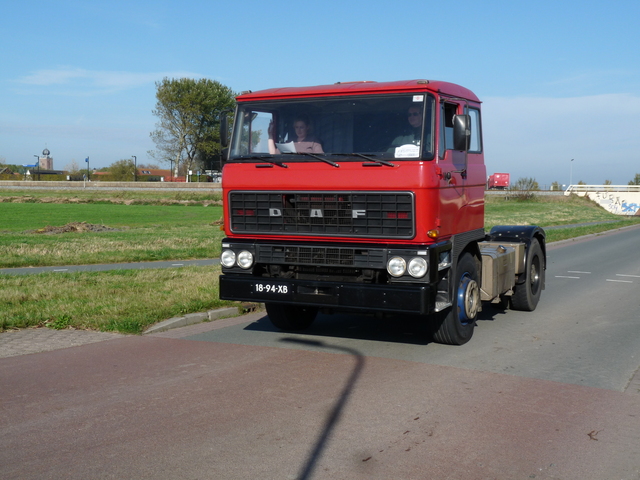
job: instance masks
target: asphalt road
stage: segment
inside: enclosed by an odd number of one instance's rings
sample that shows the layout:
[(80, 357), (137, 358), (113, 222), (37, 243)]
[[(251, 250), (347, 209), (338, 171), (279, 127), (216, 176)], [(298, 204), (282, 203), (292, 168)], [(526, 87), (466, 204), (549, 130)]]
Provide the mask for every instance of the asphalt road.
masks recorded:
[(536, 312), (527, 313), (484, 308), (472, 341), (461, 348), (426, 343), (418, 318), (379, 319), (357, 316), (321, 316), (306, 334), (289, 335), (274, 331), (263, 312), (147, 336), (125, 337), (61, 350), (0, 359), (0, 479), (78, 478), (259, 479), (640, 479), (640, 315), (640, 286), (639, 227), (550, 246), (547, 286)]

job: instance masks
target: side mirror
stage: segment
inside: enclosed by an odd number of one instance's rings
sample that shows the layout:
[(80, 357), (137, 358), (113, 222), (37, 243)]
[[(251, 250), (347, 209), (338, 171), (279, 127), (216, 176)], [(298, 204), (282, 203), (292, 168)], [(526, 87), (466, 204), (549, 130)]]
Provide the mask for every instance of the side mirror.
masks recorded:
[(222, 114), (220, 120), (220, 142), (222, 147), (228, 147), (229, 145), (228, 130), (228, 119), (226, 114)]
[(462, 115), (455, 115), (453, 119), (453, 136), (454, 150), (468, 151), (470, 143), (471, 133), (471, 120), (470, 115), (466, 114)]

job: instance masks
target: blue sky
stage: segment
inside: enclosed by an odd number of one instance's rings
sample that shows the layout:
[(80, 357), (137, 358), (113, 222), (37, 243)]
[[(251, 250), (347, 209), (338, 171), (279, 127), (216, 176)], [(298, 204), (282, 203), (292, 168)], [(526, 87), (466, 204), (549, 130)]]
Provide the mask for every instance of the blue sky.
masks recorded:
[(154, 129), (155, 83), (165, 77), (204, 77), (220, 81), (235, 91), (365, 80), (387, 81), (421, 78), (451, 81), (472, 89), (483, 101), (485, 156), (488, 172), (511, 172), (512, 178), (533, 177), (541, 184), (578, 182), (626, 184), (640, 168), (640, 1), (460, 1), (454, 2), (410, 1), (326, 2), (204, 1), (78, 1), (74, 0), (9, 2), (4, 0), (0, 24), (0, 161), (16, 164), (32, 163), (46, 146), (51, 152), (55, 168), (62, 169), (73, 160), (82, 165), (87, 155), (96, 169), (136, 154), (139, 163), (151, 161), (146, 152), (154, 148), (148, 134)]

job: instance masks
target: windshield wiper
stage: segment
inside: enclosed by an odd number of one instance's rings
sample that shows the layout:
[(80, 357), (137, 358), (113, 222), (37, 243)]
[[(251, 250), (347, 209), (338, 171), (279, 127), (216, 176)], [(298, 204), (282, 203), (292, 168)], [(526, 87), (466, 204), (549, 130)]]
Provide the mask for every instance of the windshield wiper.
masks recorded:
[(337, 168), (341, 166), (337, 163), (329, 159), (316, 154), (311, 153), (307, 152), (282, 152), (282, 154), (289, 155), (301, 155), (310, 156), (331, 165), (332, 166)]
[(240, 156), (235, 158), (239, 159), (248, 160), (254, 159), (257, 160), (261, 160), (272, 165), (263, 165), (257, 164), (256, 166), (257, 168), (264, 167), (269, 167), (273, 165), (276, 165), (283, 168), (288, 168), (288, 166), (282, 162), (275, 161), (271, 155), (250, 155), (248, 156)]
[[(365, 159), (376, 164), (387, 165), (385, 166), (395, 167), (396, 165), (391, 162), (385, 160), (373, 158), (376, 154), (372, 154), (352, 153), (335, 153), (331, 155), (353, 156)], [(362, 164), (365, 165), (367, 164)]]

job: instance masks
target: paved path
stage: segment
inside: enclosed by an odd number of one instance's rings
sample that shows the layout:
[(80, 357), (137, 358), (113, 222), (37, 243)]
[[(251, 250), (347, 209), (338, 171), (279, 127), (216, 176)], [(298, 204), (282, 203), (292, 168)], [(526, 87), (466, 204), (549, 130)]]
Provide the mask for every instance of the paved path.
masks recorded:
[[(0, 332), (0, 358), (57, 350), (131, 336), (115, 333), (68, 329), (58, 330), (42, 327)], [(195, 313), (169, 319), (155, 324), (146, 330), (146, 334), (155, 335), (165, 332), (178, 329), (183, 332), (182, 327), (196, 324), (194, 332), (211, 330), (246, 321), (243, 317), (237, 318), (239, 310), (235, 307), (227, 307), (205, 312)], [(252, 312), (258, 310), (259, 304), (243, 304), (244, 312)], [(168, 338), (178, 338), (169, 333)], [(215, 325), (211, 325), (210, 321), (216, 321)]]
[(116, 333), (110, 333), (81, 330), (55, 330), (47, 328), (27, 328), (29, 329), (13, 330), (0, 333), (0, 358), (12, 357), (20, 355), (38, 353), (83, 345), (123, 337), (124, 335)]
[[(0, 479), (85, 479), (89, 478), (184, 479), (314, 479), (318, 480), (369, 479), (529, 479), (638, 480), (639, 469), (638, 442), (640, 397), (615, 391), (450, 366), (368, 356), (354, 348), (345, 348), (332, 338), (319, 339), (264, 330), (260, 334), (280, 338), (279, 347), (246, 345), (202, 339), (210, 331), (255, 327), (264, 314), (255, 312), (242, 318), (226, 319), (146, 336), (126, 336), (90, 345), (0, 360), (0, 403), (3, 407), (0, 425)], [(295, 348), (304, 342), (322, 350), (310, 351)], [(423, 345), (421, 350), (444, 349), (436, 345)], [(463, 358), (469, 349), (462, 347), (457, 354)]]

